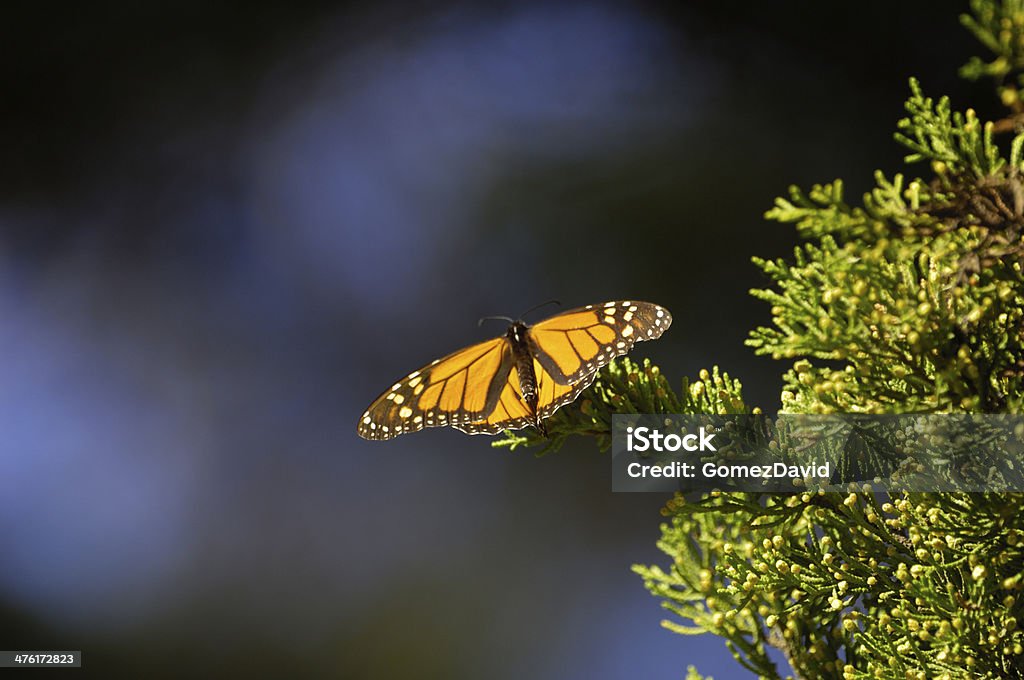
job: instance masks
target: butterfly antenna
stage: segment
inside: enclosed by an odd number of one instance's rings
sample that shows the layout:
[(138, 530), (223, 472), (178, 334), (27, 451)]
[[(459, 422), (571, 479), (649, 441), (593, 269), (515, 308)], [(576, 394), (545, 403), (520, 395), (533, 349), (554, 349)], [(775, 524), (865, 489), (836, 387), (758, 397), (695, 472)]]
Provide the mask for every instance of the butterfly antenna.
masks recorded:
[(487, 316), (481, 317), (478, 321), (478, 327), (482, 326), (485, 321), (492, 320), (496, 320), (505, 321), (509, 323), (513, 323), (516, 321), (506, 316)]
[(550, 300), (535, 306), (529, 309), (525, 312), (520, 315), (520, 319), (531, 313), (546, 306), (553, 304), (561, 307), (561, 301), (554, 299)]

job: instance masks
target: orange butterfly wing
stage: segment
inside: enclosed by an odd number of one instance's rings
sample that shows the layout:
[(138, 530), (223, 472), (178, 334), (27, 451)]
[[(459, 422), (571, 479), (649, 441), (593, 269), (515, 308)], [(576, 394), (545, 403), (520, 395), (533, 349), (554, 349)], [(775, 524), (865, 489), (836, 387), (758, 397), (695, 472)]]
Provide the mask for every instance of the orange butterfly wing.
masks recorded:
[(540, 322), (529, 329), (530, 350), (544, 369), (557, 382), (564, 385), (574, 385), (591, 375), (616, 357), (628, 353), (636, 342), (657, 339), (670, 326), (672, 318), (667, 310), (655, 304), (635, 301), (617, 301), (570, 310)]
[(521, 394), (518, 371), (513, 365), (501, 389), (500, 396), (495, 408), (484, 417), (472, 422), (454, 425), (456, 428), (468, 434), (495, 434), (507, 430), (519, 429), (535, 424), (535, 418)]
[(433, 426), (456, 425), (481, 419), (494, 411), (500, 399), (510, 371), (514, 371), (511, 348), (506, 337), (500, 337), (468, 347), (433, 362), (401, 379), (374, 401), (361, 417), (357, 434), (367, 439), (381, 440)]

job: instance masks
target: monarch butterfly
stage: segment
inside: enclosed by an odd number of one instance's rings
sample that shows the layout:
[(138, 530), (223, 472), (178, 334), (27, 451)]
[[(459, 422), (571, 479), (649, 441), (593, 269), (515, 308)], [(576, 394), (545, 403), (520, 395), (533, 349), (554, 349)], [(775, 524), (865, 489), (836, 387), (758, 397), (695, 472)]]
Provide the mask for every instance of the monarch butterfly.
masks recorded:
[(615, 301), (568, 310), (529, 326), (521, 320), (512, 320), (505, 335), (461, 349), (405, 376), (374, 401), (359, 419), (358, 434), (365, 439), (382, 440), (429, 427), (449, 425), (469, 434), (494, 434), (504, 430), (532, 426), (547, 435), (542, 421), (573, 400), (594, 381), (597, 371), (616, 357), (627, 353), (637, 341), (656, 339), (671, 325), (671, 316), (667, 310), (649, 302)]

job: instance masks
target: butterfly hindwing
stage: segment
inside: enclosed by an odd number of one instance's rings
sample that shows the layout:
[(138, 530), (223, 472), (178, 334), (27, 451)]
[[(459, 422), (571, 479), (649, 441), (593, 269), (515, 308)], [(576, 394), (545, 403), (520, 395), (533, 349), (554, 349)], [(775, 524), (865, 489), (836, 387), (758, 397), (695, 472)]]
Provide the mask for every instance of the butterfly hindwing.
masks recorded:
[(535, 360), (535, 370), (538, 382), (538, 396), (537, 415), (542, 420), (551, 416), (561, 407), (572, 402), (593, 383), (597, 375), (596, 371), (582, 376), (575, 384), (565, 385), (558, 381)]
[(415, 371), (399, 381), (372, 403), (360, 419), (358, 434), (367, 439), (388, 439), (426, 427), (464, 424), (484, 417), (495, 409), (501, 397), (510, 372), (514, 372), (511, 349), (506, 337), (499, 337), (458, 351)]
[(616, 357), (628, 353), (636, 341), (657, 339), (670, 326), (672, 318), (668, 311), (655, 304), (636, 301), (615, 301), (570, 310), (540, 322), (529, 329), (530, 350), (547, 373), (557, 382), (564, 385), (574, 385), (586, 376), (592, 374)]
[(519, 379), (516, 367), (512, 366), (505, 380), (495, 407), (484, 416), (476, 421), (453, 425), (458, 429), (468, 434), (496, 434), (506, 430), (520, 429), (532, 425), (536, 422), (521, 394)]

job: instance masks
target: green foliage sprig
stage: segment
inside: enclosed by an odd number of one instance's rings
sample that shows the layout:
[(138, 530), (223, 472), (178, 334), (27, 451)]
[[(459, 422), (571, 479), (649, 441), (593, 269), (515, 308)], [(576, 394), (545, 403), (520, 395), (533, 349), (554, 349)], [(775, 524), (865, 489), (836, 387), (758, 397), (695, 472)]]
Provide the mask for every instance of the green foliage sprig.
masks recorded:
[(889, 500), (871, 493), (782, 495), (713, 493), (696, 504), (678, 496), (665, 507), (671, 522), (663, 526), (660, 547), (674, 558), (670, 571), (657, 566), (634, 566), (651, 593), (663, 599), (665, 608), (691, 625), (666, 620), (662, 625), (681, 634), (711, 632), (721, 636), (743, 665), (764, 679), (783, 677), (766, 652), (769, 646), (783, 650), (795, 675), (802, 678), (954, 678), (969, 677), (1024, 678), (1024, 639), (1018, 623), (1024, 612), (1020, 592), (1024, 582), (1024, 523), (1019, 502), (1009, 502), (1006, 494), (915, 494)]
[[(787, 412), (1017, 412), (1021, 408), (1024, 305), (1024, 241), (1024, 186), (1020, 184), (1022, 135), (1012, 140), (1008, 159), (993, 140), (991, 124), (982, 125), (971, 112), (953, 114), (945, 97), (934, 104), (911, 80), (910, 117), (900, 121), (896, 140), (912, 150), (906, 161), (931, 160), (936, 174), (930, 183), (919, 179), (906, 183), (900, 174), (890, 181), (878, 172), (876, 189), (864, 196), (862, 208), (846, 203), (840, 181), (804, 192), (795, 187), (765, 215), (770, 220), (795, 224), (800, 234), (812, 240), (797, 248), (793, 262), (754, 260), (778, 287), (751, 292), (772, 305), (774, 327), (755, 329), (748, 343), (758, 352), (780, 359), (801, 358), (786, 375), (782, 403)], [(841, 367), (815, 365), (813, 359), (843, 362)]]
[(991, 0), (971, 0), (971, 13), (961, 15), (961, 23), (995, 56), (989, 62), (975, 55), (960, 70), (961, 76), (971, 80), (990, 78), (995, 81), (998, 93), (1003, 103), (1015, 111), (1022, 110), (1019, 91), (1024, 82), (1024, 3), (1020, 0), (1005, 0), (998, 2)]

